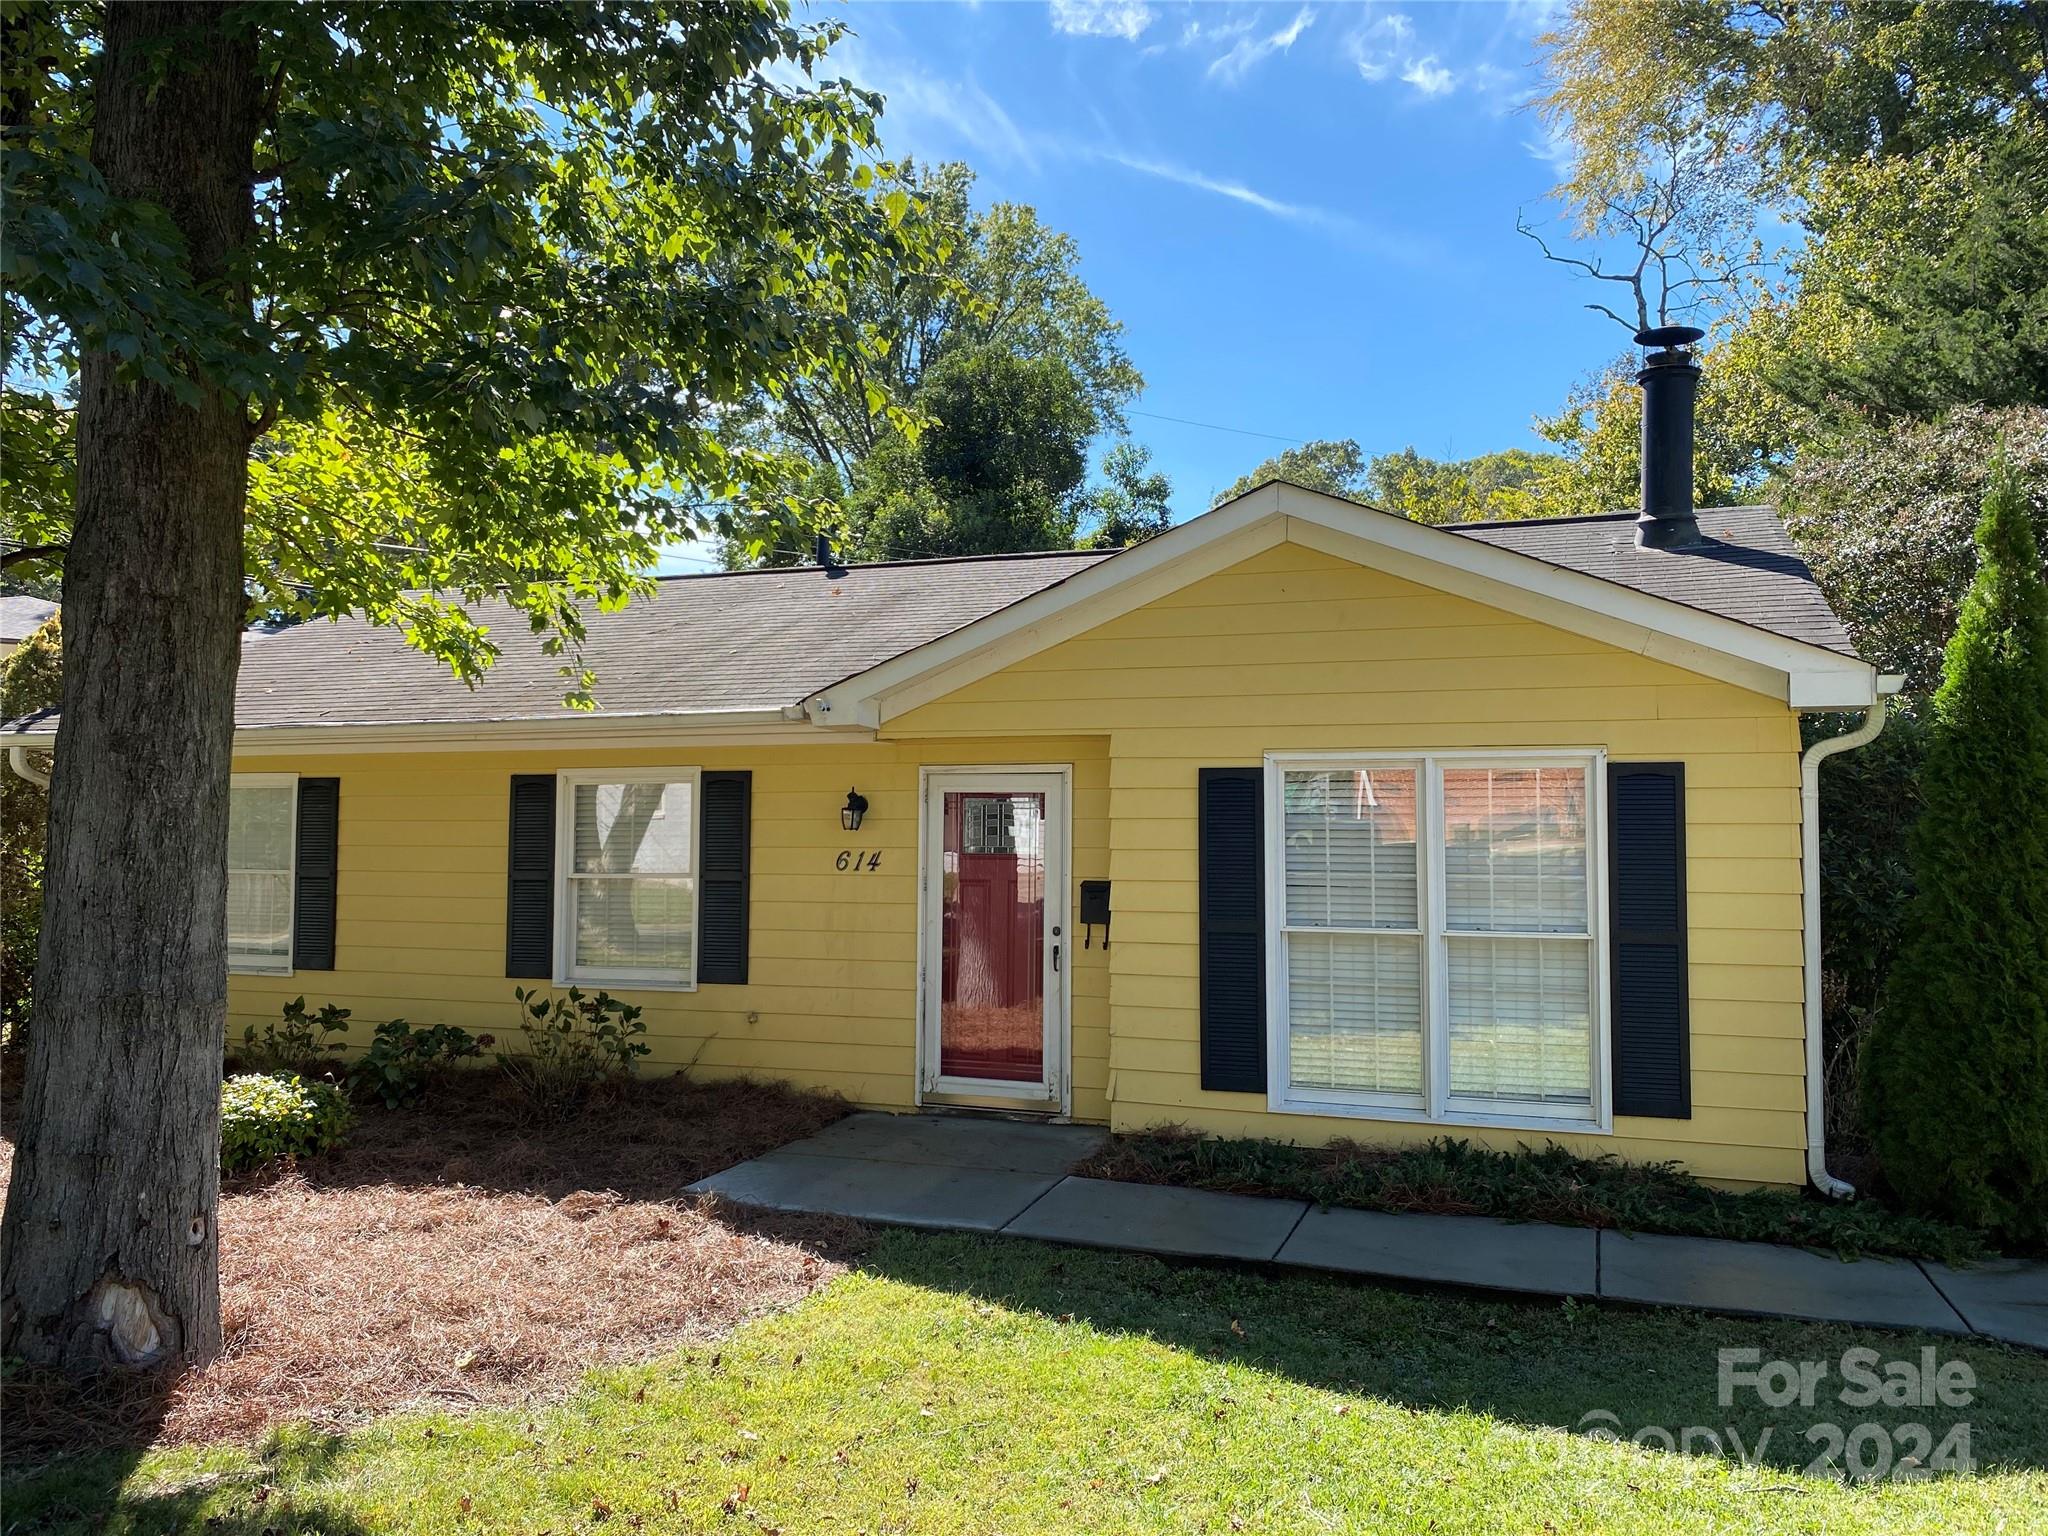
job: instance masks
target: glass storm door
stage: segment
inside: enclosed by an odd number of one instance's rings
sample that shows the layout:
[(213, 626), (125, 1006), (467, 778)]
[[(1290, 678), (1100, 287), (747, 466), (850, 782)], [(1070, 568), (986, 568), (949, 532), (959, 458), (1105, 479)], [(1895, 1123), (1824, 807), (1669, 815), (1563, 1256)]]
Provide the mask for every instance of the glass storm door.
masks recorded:
[(922, 1072), (924, 1090), (936, 1094), (1026, 1100), (1062, 1108), (1066, 963), (1063, 932), (1064, 779), (1056, 774), (933, 773), (927, 780)]

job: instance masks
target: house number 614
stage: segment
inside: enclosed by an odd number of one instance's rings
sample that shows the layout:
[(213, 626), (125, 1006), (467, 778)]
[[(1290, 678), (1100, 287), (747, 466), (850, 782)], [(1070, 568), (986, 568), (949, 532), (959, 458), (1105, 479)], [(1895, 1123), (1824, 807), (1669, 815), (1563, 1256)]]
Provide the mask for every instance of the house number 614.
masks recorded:
[(842, 850), (837, 854), (836, 867), (841, 872), (870, 871), (880, 868), (880, 851), (864, 853), (853, 850)]

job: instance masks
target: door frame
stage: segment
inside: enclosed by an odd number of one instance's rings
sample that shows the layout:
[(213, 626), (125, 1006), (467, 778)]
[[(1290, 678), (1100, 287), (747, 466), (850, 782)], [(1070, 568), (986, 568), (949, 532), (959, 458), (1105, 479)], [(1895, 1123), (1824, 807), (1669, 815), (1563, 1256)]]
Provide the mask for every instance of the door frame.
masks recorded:
[[(919, 769), (918, 959), (915, 1100), (921, 1107), (929, 1097), (955, 1107), (972, 1100), (1004, 1101), (987, 1107), (1043, 1108), (1062, 1117), (1071, 1115), (1071, 925), (1068, 912), (1068, 874), (1072, 866), (1072, 765), (1056, 763), (925, 765)], [(1042, 792), (1046, 797), (1046, 857), (1042, 973), (1045, 1004), (1044, 1081), (1037, 1083), (948, 1078), (940, 1075), (940, 1013), (943, 954), (943, 902), (934, 895), (934, 873), (943, 868), (935, 857), (943, 842), (943, 796), (949, 790)]]

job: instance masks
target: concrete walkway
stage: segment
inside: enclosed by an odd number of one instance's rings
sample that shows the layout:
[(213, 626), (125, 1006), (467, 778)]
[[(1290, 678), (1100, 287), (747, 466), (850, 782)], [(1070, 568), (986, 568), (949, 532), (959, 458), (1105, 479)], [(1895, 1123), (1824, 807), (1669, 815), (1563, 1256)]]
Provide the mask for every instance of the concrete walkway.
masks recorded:
[(1934, 1263), (1872, 1258), (1849, 1263), (1807, 1250), (1770, 1244), (1615, 1232), (1477, 1217), (1374, 1213), (1275, 1199), (1072, 1177), (1065, 1172), (1106, 1140), (1101, 1130), (976, 1118), (861, 1113), (808, 1138), (700, 1181), (689, 1189), (761, 1208), (832, 1213), (885, 1224), (1006, 1234), (1049, 1241), (1177, 1256), (1260, 1262), (1406, 1281), (1555, 1296), (1572, 1296), (1989, 1337), (2048, 1351), (2048, 1265), (2003, 1261), (1962, 1271)]

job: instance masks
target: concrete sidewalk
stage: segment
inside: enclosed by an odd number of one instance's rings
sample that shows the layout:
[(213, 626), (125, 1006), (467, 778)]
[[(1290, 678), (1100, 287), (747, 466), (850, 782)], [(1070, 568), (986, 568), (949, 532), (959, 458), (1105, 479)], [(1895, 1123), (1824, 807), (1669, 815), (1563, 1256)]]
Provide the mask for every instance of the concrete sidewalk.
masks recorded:
[(993, 1233), (1173, 1256), (1251, 1261), (1423, 1283), (1555, 1296), (1572, 1296), (1989, 1337), (2048, 1351), (2048, 1266), (2007, 1260), (1963, 1271), (1934, 1263), (1872, 1258), (1849, 1263), (1807, 1250), (1763, 1243), (1623, 1233), (1477, 1217), (1393, 1214), (1308, 1206), (1305, 1202), (1080, 1178), (1065, 1172), (1106, 1140), (1101, 1130), (989, 1119), (861, 1113), (808, 1138), (700, 1181), (689, 1190), (759, 1207), (832, 1213), (880, 1223)]

